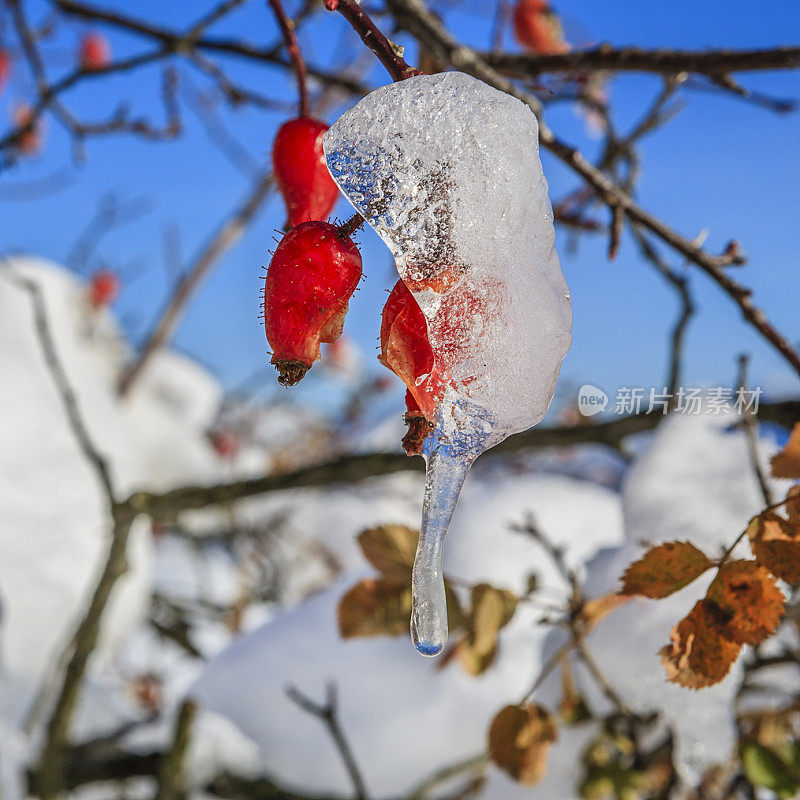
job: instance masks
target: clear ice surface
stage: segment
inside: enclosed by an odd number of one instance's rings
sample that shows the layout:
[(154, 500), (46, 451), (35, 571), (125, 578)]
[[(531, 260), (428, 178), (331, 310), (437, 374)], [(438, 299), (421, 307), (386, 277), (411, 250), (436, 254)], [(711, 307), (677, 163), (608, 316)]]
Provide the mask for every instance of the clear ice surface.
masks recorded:
[(561, 362), (571, 344), (571, 309), (569, 293), (554, 246), (553, 214), (538, 154), (538, 122), (528, 106), (466, 74), (453, 72), (416, 77), (376, 89), (342, 115), (323, 137), (327, 166), (343, 193), (389, 246), (399, 273), (413, 293), (426, 317), (437, 377), (444, 387), (437, 409), (434, 429), (424, 447), (427, 475), (421, 534), (412, 579), (413, 601), (411, 629), (416, 648), (426, 656), (440, 653), (447, 639), (447, 624), (442, 571), (443, 542), (466, 474), (475, 457), (511, 434), (533, 427), (544, 417), (553, 395)]

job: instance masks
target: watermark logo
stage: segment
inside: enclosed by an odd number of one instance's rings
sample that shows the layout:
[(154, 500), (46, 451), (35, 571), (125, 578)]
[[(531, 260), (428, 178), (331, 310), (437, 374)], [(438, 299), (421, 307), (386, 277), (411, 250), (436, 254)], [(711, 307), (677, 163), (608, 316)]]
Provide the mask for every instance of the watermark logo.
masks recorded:
[[(719, 415), (733, 412), (738, 414), (757, 413), (760, 399), (763, 391), (759, 386), (753, 389), (740, 388), (735, 390), (724, 387), (678, 387), (673, 393), (665, 387), (661, 389), (623, 386), (618, 389), (614, 403), (609, 410), (619, 415), (658, 414), (666, 415), (670, 411), (685, 414), (702, 414)], [(604, 391), (589, 383), (580, 387), (577, 400), (578, 410), (584, 417), (591, 417), (605, 410), (609, 403), (609, 398)]]
[(586, 384), (580, 387), (578, 394), (578, 409), (583, 416), (589, 417), (604, 411), (608, 404), (609, 399), (606, 393), (602, 390), (590, 384)]

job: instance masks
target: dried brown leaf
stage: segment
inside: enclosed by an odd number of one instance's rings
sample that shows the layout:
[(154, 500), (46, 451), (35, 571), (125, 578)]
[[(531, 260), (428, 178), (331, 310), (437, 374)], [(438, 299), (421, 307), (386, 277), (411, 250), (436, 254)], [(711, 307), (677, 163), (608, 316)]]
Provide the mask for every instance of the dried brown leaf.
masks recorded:
[(784, 448), (771, 458), (771, 467), (772, 475), (777, 478), (783, 478), (800, 479), (800, 423), (796, 423), (792, 430), (788, 441)]
[(786, 497), (786, 502), (785, 507), (790, 524), (794, 526), (800, 526), (800, 483), (791, 487), (788, 491)]
[(766, 511), (752, 519), (746, 531), (750, 540), (752, 552), (759, 564), (766, 568), (774, 575), (792, 584), (800, 583), (800, 524), (794, 525), (773, 512)]
[(411, 589), (409, 584), (403, 584), (383, 579), (366, 579), (359, 582), (343, 595), (338, 604), (338, 624), (340, 635), (344, 638), (408, 634), (410, 622), (411, 606)]
[(472, 588), (471, 599), (471, 610), (465, 622), (466, 629), (464, 637), (458, 646), (457, 655), (462, 666), (469, 674), (479, 675), (489, 667), (495, 658), (499, 631), (511, 620), (517, 607), (518, 599), (514, 594), (506, 590), (498, 589), (488, 584), (479, 584)]
[(702, 600), (697, 603), (689, 614), (677, 624), (671, 633), (671, 643), (660, 650), (660, 654), (669, 680), (687, 688), (698, 689), (713, 685), (724, 679), (738, 656), (741, 645), (724, 638), (720, 633), (714, 617), (708, 609), (706, 601)]
[(535, 785), (546, 775), (548, 750), (557, 737), (557, 726), (551, 714), (541, 706), (534, 704), (506, 706), (495, 716), (491, 724), (488, 736), (488, 749), (493, 762), (517, 781), (525, 785)]
[(784, 610), (784, 597), (773, 578), (765, 568), (750, 560), (735, 560), (723, 564), (708, 589), (706, 607), (713, 616), (722, 636), (736, 643), (755, 645), (774, 633), (778, 626)]
[(583, 605), (580, 616), (586, 633), (590, 632), (604, 619), (617, 608), (625, 604), (631, 600), (631, 597), (622, 595), (618, 593), (614, 592), (587, 600)]
[(388, 524), (366, 529), (359, 534), (358, 543), (367, 561), (379, 571), (384, 577), (393, 579), (399, 582), (408, 582), (412, 569), (420, 531), (402, 525)]
[(623, 595), (641, 595), (655, 599), (664, 598), (688, 585), (713, 566), (713, 562), (701, 551), (689, 542), (668, 542), (652, 548), (641, 558), (629, 566), (622, 578), (623, 586), (620, 592)]

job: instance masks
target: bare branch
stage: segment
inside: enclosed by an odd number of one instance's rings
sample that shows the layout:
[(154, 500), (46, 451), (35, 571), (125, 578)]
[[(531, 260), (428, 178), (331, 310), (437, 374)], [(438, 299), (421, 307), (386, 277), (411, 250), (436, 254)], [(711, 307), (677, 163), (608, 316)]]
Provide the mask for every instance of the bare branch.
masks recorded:
[(197, 713), (197, 704), (190, 700), (185, 700), (180, 706), (176, 720), (172, 743), (161, 762), (158, 774), (158, 786), (155, 800), (184, 800), (187, 796), (187, 783), (185, 771), (185, 759), (190, 743), (193, 724)]
[(451, 65), (525, 102), (540, 119), (540, 143), (554, 154), (588, 183), (598, 197), (611, 207), (620, 207), (632, 221), (640, 224), (705, 272), (739, 307), (744, 317), (784, 358), (800, 377), (800, 355), (751, 300), (751, 291), (733, 280), (725, 273), (720, 259), (707, 253), (690, 240), (682, 236), (652, 214), (643, 209), (623, 190), (601, 171), (596, 168), (576, 149), (559, 140), (542, 119), (542, 106), (536, 98), (520, 90), (507, 78), (488, 65), (476, 51), (458, 43), (435, 16), (418, 0), (386, 0), (399, 23)]
[(676, 75), (682, 73), (693, 73), (705, 75), (722, 75), (733, 72), (792, 69), (800, 66), (800, 46), (794, 46), (754, 50), (735, 50), (729, 49), (690, 51), (659, 49), (648, 50), (636, 47), (616, 48), (610, 45), (602, 45), (590, 50), (578, 50), (563, 54), (533, 55), (502, 53), (484, 53), (481, 57), (486, 63), (509, 77), (527, 78), (549, 72), (628, 71)]
[(354, 788), (356, 800), (367, 800), (368, 797), (363, 779), (350, 747), (345, 737), (338, 718), (338, 703), (336, 685), (330, 682), (327, 688), (326, 700), (324, 704), (317, 704), (293, 686), (287, 688), (286, 693), (289, 698), (305, 711), (323, 721), (343, 761)]

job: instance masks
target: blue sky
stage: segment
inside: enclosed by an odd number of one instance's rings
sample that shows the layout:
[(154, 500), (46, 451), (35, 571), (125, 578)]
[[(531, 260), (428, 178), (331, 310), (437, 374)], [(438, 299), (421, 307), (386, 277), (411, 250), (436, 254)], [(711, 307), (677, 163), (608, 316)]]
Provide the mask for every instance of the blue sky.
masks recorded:
[[(800, 114), (778, 115), (718, 94), (685, 91), (683, 113), (643, 143), (643, 176), (638, 190), (641, 203), (689, 238), (708, 230), (707, 248), (716, 253), (734, 236), (751, 259), (735, 276), (755, 290), (755, 300), (793, 341), (800, 342), (798, 255), (800, 248)], [(86, 162), (70, 170), (66, 188), (32, 202), (8, 202), (9, 187), (38, 180), (72, 164), (68, 139), (53, 118), (47, 119), (47, 146), (42, 156), (0, 176), (0, 248), (25, 250), (61, 261), (91, 216), (98, 196), (111, 189), (126, 198), (148, 197), (152, 210), (132, 224), (109, 233), (97, 252), (129, 278), (116, 308), (133, 340), (139, 342), (162, 303), (171, 278), (161, 255), (161, 233), (164, 226), (179, 226), (186, 261), (248, 191), (248, 180), (212, 145), (191, 110), (186, 110), (184, 136), (170, 144), (153, 144), (116, 136), (88, 141)], [(559, 252), (574, 301), (574, 343), (561, 372), (565, 388), (589, 381), (613, 394), (619, 385), (662, 386), (666, 369), (667, 336), (678, 302), (660, 277), (637, 258), (635, 245), (626, 238), (616, 262), (607, 262), (605, 240), (583, 237), (575, 254), (567, 251), (565, 234), (558, 233)], [(620, 45), (681, 48), (720, 47), (766, 47), (800, 42), (800, 14), (793, 2), (564, 2), (558, 5), (573, 36)], [(283, 223), (284, 213), (278, 197), (270, 202), (242, 242), (219, 265), (194, 302), (176, 337), (177, 346), (205, 363), (230, 387), (262, 369), (265, 385), (275, 389), (258, 309), (262, 265), (268, 264), (275, 229)], [(739, 352), (752, 354), (751, 379), (772, 394), (797, 393), (798, 382), (788, 366), (741, 320), (738, 310), (698, 270), (688, 269), (699, 312), (689, 331), (685, 383), (691, 385), (730, 384)], [(394, 283), (390, 256), (376, 236), (361, 233), (366, 278), (352, 301), (346, 331), (373, 364), (384, 292)], [(76, 89), (65, 99), (84, 119), (103, 119), (125, 98), (137, 113), (159, 118), (159, 71), (150, 68)], [(244, 110), (223, 113), (233, 132), (256, 159), (267, 158), (275, 130), (287, 113)], [(325, 67), (342, 47), (357, 46), (343, 19), (328, 13), (306, 30), (301, 41), (311, 61)], [(610, 91), (621, 129), (634, 124), (661, 85), (656, 78), (637, 75), (614, 79)], [(142, 0), (134, 4), (108, 0), (104, 5), (179, 28), (212, 4)], [(275, 42), (278, 33), (264, 3), (253, 1), (212, 32), (241, 35), (260, 44)], [(477, 0), (444, 7), (447, 24), (467, 42), (486, 47), (492, 26)], [(291, 102), (295, 91), (283, 72), (230, 60), (223, 62), (239, 82)], [(548, 119), (561, 138), (595, 155), (599, 147), (574, 109), (567, 105), (549, 110)], [(742, 84), (777, 97), (800, 97), (800, 73), (743, 74)], [(68, 68), (82, 25), (72, 20), (47, 48), (55, 75)], [(545, 152), (542, 162), (555, 199), (577, 186), (570, 173)], [(19, 68), (0, 100), (2, 116), (31, 90), (29, 77)], [(140, 38), (107, 31), (116, 57), (148, 48)], [(202, 76), (182, 66), (197, 87), (208, 86)], [(369, 76), (376, 84), (388, 78), (378, 65)], [(341, 200), (336, 213), (347, 216), (347, 204)], [(48, 5), (35, 1), (29, 5), (44, 12)]]

